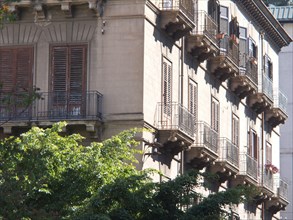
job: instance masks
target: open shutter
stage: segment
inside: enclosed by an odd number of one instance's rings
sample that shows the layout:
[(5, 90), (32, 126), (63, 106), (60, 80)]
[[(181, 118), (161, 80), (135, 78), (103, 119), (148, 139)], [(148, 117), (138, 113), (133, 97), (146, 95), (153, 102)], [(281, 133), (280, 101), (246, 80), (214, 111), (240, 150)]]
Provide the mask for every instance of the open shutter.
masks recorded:
[(190, 113), (194, 115), (195, 116), (197, 116), (197, 87), (195, 83), (191, 81), (189, 83), (189, 109)]
[(171, 116), (171, 85), (172, 69), (171, 64), (166, 61), (163, 61), (163, 97), (164, 109), (164, 113), (168, 115), (169, 116)]

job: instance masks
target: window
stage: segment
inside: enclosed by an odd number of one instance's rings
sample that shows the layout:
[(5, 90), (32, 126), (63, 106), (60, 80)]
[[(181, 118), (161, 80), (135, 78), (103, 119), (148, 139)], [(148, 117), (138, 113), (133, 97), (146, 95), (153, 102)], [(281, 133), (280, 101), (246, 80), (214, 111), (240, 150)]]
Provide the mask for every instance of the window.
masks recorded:
[(162, 79), (163, 83), (162, 88), (163, 93), (162, 96), (164, 108), (164, 114), (168, 115), (169, 117), (171, 114), (171, 105), (172, 99), (171, 95), (172, 87), (171, 88), (172, 82), (172, 66), (170, 62), (167, 59), (163, 58), (163, 62), (162, 69), (163, 75)]
[(189, 98), (189, 103), (188, 107), (191, 114), (193, 114), (197, 119), (197, 86), (195, 82), (190, 79), (189, 82), (189, 95), (188, 100)]
[(220, 32), (223, 33), (228, 34), (228, 8), (223, 6), (220, 6)]
[(52, 105), (59, 115), (68, 114), (72, 116), (82, 115), (85, 105), (86, 71), (86, 67), (87, 45), (73, 45), (65, 46), (51, 46), (51, 77)]
[(272, 80), (273, 78), (273, 65), (270, 58), (269, 59), (268, 55), (265, 55), (264, 58), (264, 62), (265, 74), (268, 78)]
[(246, 57), (248, 53), (247, 40), (247, 29), (243, 27), (240, 27), (239, 30), (239, 58), (240, 64), (239, 62), (240, 67), (245, 68), (246, 66)]
[[(209, 0), (208, 3), (208, 15), (209, 13), (210, 17), (212, 17), (216, 24), (219, 24), (220, 19), (220, 8), (219, 1), (217, 0)], [(219, 32), (221, 30), (218, 30), (218, 31)], [(219, 29), (219, 25), (218, 26)]]
[(255, 41), (251, 38), (249, 38), (249, 56), (250, 58), (254, 58), (257, 59), (257, 47)]
[(234, 145), (239, 146), (239, 118), (235, 115), (233, 113), (232, 120), (232, 142)]
[(268, 142), (266, 142), (266, 164), (272, 164), (272, 145)]
[(6, 100), (7, 102), (2, 102), (0, 108), (0, 112), (1, 116), (6, 117), (14, 117), (23, 116), (27, 115), (30, 110), (26, 105), (28, 104), (23, 100), (27, 98), (26, 94), (32, 90), (33, 61), (33, 47), (29, 46), (24, 47), (0, 47), (0, 98)]
[(216, 131), (217, 132), (219, 132), (219, 105), (218, 101), (214, 98), (212, 96), (211, 109), (211, 125), (212, 129)]
[(258, 139), (257, 135), (255, 131), (251, 129), (249, 132), (249, 139), (248, 154), (253, 158), (256, 160), (258, 159)]

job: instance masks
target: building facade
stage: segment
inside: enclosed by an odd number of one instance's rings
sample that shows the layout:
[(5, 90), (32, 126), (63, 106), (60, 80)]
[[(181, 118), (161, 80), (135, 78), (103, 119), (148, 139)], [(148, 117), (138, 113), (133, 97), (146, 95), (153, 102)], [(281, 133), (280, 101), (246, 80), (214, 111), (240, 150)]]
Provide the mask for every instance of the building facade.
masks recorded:
[[(281, 217), (284, 219), (293, 219), (293, 210), (292, 206), (293, 196), (292, 198), (293, 190), (293, 138), (292, 140), (293, 128), (292, 130), (293, 122), (292, 120), (293, 116), (293, 94), (292, 85), (293, 79), (292, 75), (293, 63), (293, 46), (292, 41), (289, 46), (282, 49), (279, 55), (279, 66), (280, 80), (282, 88), (287, 95), (288, 101), (287, 109), (288, 119), (283, 127), (282, 125), (280, 130), (281, 136), (280, 146), (281, 174), (280, 172), (282, 178), (286, 179), (289, 185), (288, 192), (288, 196), (289, 204), (284, 211), (281, 212)], [(281, 7), (270, 6), (270, 10), (272, 13), (280, 22), (291, 37), (293, 36), (293, 5), (291, 1), (292, 6), (279, 6)]]
[[(164, 177), (154, 177), (155, 182), (173, 178), (189, 169), (207, 170), (220, 176), (216, 190), (221, 190), (241, 184), (251, 184), (257, 186), (262, 192), (254, 204), (242, 204), (237, 207), (233, 207), (234, 219), (279, 219), (279, 212), (288, 205), (287, 195), (288, 185), (279, 176), (280, 160), (280, 126), (287, 118), (286, 107), (286, 98), (279, 88), (278, 55), (282, 47), (287, 46), (292, 40), (262, 2), (257, 0), (222, 1), (212, 0), (203, 1), (187, 0), (136, 0), (62, 1), (52, 0), (36, 1), (22, 1), (11, 4), (9, 9), (15, 14), (17, 21), (6, 24), (0, 31), (0, 72), (2, 104), (0, 109), (1, 135), (18, 134), (34, 125), (48, 126), (57, 121), (64, 120), (68, 121), (67, 132), (79, 132), (87, 137), (87, 141), (104, 139), (122, 130), (134, 127), (147, 128), (153, 131), (141, 133), (143, 154), (140, 159), (139, 169), (156, 168), (163, 173)], [(28, 107), (22, 105), (23, 101), (34, 88), (38, 88), (42, 98), (36, 100)]]

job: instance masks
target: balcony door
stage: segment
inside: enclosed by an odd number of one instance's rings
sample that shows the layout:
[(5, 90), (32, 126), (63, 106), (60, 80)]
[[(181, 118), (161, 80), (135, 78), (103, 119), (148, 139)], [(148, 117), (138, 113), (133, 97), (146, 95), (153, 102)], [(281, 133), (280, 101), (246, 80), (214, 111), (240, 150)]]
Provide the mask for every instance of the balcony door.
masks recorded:
[(86, 102), (86, 61), (87, 49), (86, 45), (61, 45), (57, 46), (51, 46), (51, 92), (49, 95), (50, 104), (49, 104), (52, 109), (50, 109), (50, 115), (53, 117), (76, 117), (84, 115)]

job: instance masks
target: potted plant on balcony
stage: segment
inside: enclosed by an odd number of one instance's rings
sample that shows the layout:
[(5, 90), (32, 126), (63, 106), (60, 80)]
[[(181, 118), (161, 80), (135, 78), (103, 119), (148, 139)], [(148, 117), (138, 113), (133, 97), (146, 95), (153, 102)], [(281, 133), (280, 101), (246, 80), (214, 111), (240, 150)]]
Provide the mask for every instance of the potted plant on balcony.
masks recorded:
[(278, 171), (279, 171), (277, 167), (272, 164), (266, 164), (265, 167), (266, 170), (272, 172), (274, 174), (278, 173)]
[(225, 37), (225, 33), (220, 33), (216, 34), (216, 39), (223, 39)]
[(249, 59), (251, 63), (252, 64), (257, 65), (257, 59), (254, 57), (250, 57)]
[(236, 44), (239, 44), (239, 40), (237, 36), (235, 34), (231, 34), (230, 38), (230, 42), (232, 42)]

